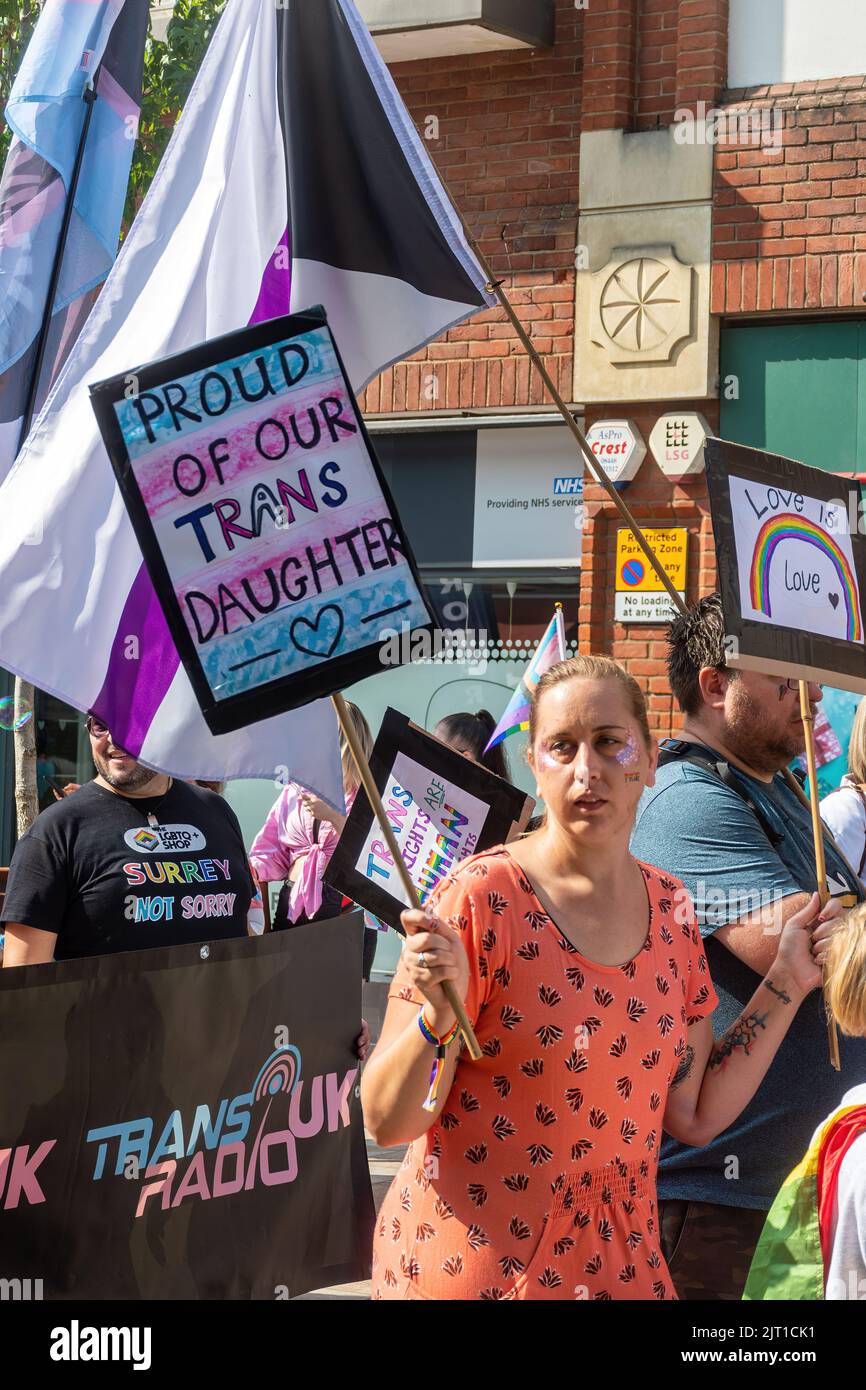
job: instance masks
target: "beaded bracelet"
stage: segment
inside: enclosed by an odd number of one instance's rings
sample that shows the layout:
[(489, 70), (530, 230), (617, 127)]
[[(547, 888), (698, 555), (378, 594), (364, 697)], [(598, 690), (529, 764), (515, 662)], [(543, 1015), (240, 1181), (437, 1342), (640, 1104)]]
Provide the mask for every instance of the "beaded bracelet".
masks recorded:
[(428, 1093), (422, 1108), (429, 1112), (435, 1109), (437, 1102), (438, 1089), (444, 1070), (446, 1049), (456, 1037), (459, 1031), (459, 1025), (457, 1021), (446, 1034), (440, 1037), (430, 1027), (424, 1017), (423, 1006), (418, 1014), (418, 1024), (422, 1035), (428, 1043), (436, 1047), (436, 1056), (431, 1072)]

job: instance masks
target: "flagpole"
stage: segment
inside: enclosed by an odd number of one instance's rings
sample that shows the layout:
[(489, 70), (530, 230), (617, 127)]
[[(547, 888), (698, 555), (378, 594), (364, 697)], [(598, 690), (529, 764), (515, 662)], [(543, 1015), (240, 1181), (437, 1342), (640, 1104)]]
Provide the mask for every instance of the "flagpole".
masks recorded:
[(18, 444), (19, 453), (30, 430), (33, 418), (53, 314), (53, 307), (61, 272), (81, 169), (94, 105), (97, 98), (96, 87), (100, 73), (98, 68), (93, 81), (85, 87), (82, 97), (86, 105), (86, 111), (73, 167), (46, 298), (37, 345), (35, 364), (29, 387)]
[[(96, 83), (99, 73), (98, 68), (93, 82), (86, 87), (83, 94), (86, 110), (70, 181), (37, 342), (34, 367), (29, 384), (16, 453), (20, 453), (32, 424), (53, 315), (53, 308), (61, 271), (94, 103), (96, 99)], [(39, 812), (34, 770), (36, 765), (35, 722), (34, 718), (12, 736), (15, 768), (16, 823), (19, 836), (27, 831)], [(35, 688), (19, 676), (15, 678), (14, 695), (16, 710), (35, 707)]]
[(567, 658), (567, 648), (565, 635), (563, 606), (560, 601), (555, 601), (555, 618), (563, 659)]
[[(799, 684), (800, 708), (805, 737), (805, 748), (810, 789), (809, 802), (812, 820), (813, 836), (819, 901), (822, 908), (829, 900), (824, 849), (823, 832), (817, 793), (817, 770), (814, 746), (813, 729), (814, 717), (809, 699), (807, 681), (800, 679)], [(831, 1064), (835, 1070), (840, 1071), (840, 1062), (838, 1032), (835, 1020), (828, 1012), (827, 1022), (830, 1057)], [(826, 968), (823, 972), (826, 987)]]
[(601, 485), (631, 531), (679, 613), (686, 613), (686, 605), (649, 543), (632, 513), (598, 463), (584, 435), (553, 381), (543, 359), (534, 345), (503, 288), (503, 282), (495, 278), (488, 262), (467, 224), (457, 202), (453, 196), (441, 171), (437, 169), (437, 174), (461, 222), (468, 243), (486, 277), (486, 291), (495, 294), (576, 442), (595, 481)]
[[(350, 750), (363, 786), (378, 822), (397, 871), (412, 908), (421, 911), (422, 905), (416, 887), (410, 876), (384, 809), (368, 760), (358, 739), (342, 693), (336, 693), (331, 697), (342, 731)], [(473, 1060), (480, 1060), (482, 1053), (464, 1006), (451, 981), (442, 981), (442, 988), (448, 1002), (456, 1017), (468, 1050)]]

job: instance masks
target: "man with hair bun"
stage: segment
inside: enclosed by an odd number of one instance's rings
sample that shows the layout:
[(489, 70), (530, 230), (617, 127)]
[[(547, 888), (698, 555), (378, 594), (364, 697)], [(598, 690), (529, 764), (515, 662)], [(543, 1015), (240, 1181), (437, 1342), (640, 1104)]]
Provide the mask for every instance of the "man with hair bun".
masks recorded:
[[(784, 772), (805, 747), (797, 681), (727, 666), (722, 601), (717, 593), (702, 599), (670, 623), (668, 665), (671, 689), (685, 717), (681, 738), (663, 742), (655, 784), (642, 795), (631, 843), (632, 853), (682, 881), (692, 899), (719, 1003), (712, 1020), (716, 1036), (730, 1028), (770, 966), (786, 923), (806, 905), (817, 886), (811, 817)], [(866, 1047), (861, 1039), (841, 1043), (841, 1079), (829, 1064), (825, 1014), (817, 993), (803, 1003), (754, 1098), (730, 1127), (699, 1149), (666, 1137), (661, 1153), (658, 1183), (663, 1247), (680, 1298), (739, 1300), (766, 1213), (785, 1177), (804, 1150), (820, 1116), (836, 1103), (841, 1088), (866, 1075)], [(829, 836), (825, 835), (829, 912), (839, 914), (863, 897), (863, 887)], [(822, 697), (821, 686), (808, 684), (813, 713)]]

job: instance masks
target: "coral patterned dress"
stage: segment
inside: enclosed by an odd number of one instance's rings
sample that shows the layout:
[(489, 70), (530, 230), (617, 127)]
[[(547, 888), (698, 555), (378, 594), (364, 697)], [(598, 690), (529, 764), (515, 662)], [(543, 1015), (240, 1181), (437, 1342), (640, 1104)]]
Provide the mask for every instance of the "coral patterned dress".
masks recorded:
[[(478, 1063), (462, 1054), (444, 1107), (433, 1126), (411, 1146), (379, 1213), (373, 1255), (373, 1298), (395, 1299), (672, 1299), (676, 1296), (659, 1244), (654, 1181), (669, 1084), (685, 1052), (688, 1026), (709, 1015), (717, 1003), (690, 900), (679, 882), (641, 864), (650, 906), (650, 929), (641, 951), (623, 967), (594, 964), (574, 949), (547, 914), (515, 860), (501, 847), (467, 860), (433, 896), (436, 913), (462, 934), (471, 967), (466, 1005), (484, 1055)], [(400, 964), (389, 997), (422, 1003)]]

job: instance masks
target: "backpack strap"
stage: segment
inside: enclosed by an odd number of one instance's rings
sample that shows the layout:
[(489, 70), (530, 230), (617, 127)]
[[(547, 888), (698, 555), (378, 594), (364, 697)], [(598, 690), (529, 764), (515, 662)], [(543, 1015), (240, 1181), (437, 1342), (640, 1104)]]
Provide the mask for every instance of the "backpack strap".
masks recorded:
[(777, 850), (785, 838), (772, 824), (728, 763), (724, 760), (714, 758), (705, 748), (686, 740), (666, 740), (660, 745), (659, 766), (663, 767), (672, 762), (686, 762), (712, 772), (731, 790), (736, 793), (755, 817), (772, 847)]

